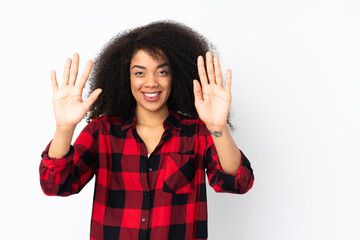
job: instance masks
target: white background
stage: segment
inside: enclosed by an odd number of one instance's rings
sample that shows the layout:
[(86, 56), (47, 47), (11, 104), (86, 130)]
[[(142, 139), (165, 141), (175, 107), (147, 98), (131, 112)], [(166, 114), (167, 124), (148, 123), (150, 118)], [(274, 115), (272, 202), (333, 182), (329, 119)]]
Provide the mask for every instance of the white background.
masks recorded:
[[(237, 128), (233, 135), (238, 145), (251, 161), (255, 176), (254, 188), (244, 195), (218, 194), (208, 187), (209, 225), (209, 239), (283, 240), (310, 239), (360, 239), (360, 176), (359, 172), (360, 96), (360, 2), (347, 0), (329, 1), (309, 0), (293, 1), (267, 0), (241, 1), (163, 1), (59, 1), (52, 3), (34, 1), (15, 1), (0, 2), (0, 72), (1, 80), (0, 105), (1, 162), (0, 187), (1, 239), (89, 239), (92, 199), (94, 180), (89, 183), (81, 193), (70, 197), (49, 197), (44, 195), (40, 187), (38, 169), (41, 153), (52, 137), (55, 129), (51, 98), (50, 70), (55, 68), (61, 80), (65, 60), (76, 52), (80, 54), (81, 71), (87, 59), (94, 59), (104, 44), (118, 32), (157, 20), (172, 19), (188, 25), (207, 37), (218, 47), (223, 67), (233, 69), (233, 85), (232, 122)], [(76, 136), (85, 125), (84, 121), (77, 127)]]

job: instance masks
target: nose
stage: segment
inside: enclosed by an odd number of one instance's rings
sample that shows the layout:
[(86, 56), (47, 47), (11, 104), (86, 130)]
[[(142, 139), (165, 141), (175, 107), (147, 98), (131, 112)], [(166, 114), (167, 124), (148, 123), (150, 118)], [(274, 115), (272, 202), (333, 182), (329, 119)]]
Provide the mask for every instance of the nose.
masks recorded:
[(144, 86), (149, 87), (156, 87), (158, 86), (158, 82), (157, 77), (158, 76), (154, 75), (151, 74), (147, 76), (144, 83)]

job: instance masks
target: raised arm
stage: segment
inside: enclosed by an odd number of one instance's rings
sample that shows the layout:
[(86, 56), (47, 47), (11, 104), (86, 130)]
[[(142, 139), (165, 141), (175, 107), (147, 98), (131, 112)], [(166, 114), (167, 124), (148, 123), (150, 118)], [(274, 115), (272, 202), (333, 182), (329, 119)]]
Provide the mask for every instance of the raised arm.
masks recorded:
[(241, 154), (230, 133), (227, 124), (227, 119), (231, 102), (231, 70), (227, 70), (226, 77), (225, 86), (223, 86), (222, 77), (219, 59), (217, 56), (213, 58), (211, 51), (206, 53), (206, 73), (204, 60), (202, 56), (198, 56), (198, 69), (201, 85), (198, 80), (194, 80), (194, 84), (195, 106), (200, 118), (205, 124), (212, 136), (217, 153), (223, 170), (228, 173), (232, 174), (236, 174), (241, 164)]
[(56, 122), (56, 131), (53, 139), (43, 152), (39, 168), (40, 178), (40, 184), (44, 193), (50, 195), (67, 196), (79, 192), (94, 175), (96, 168), (96, 155), (98, 143), (98, 123), (94, 120), (89, 123), (82, 131), (72, 147), (71, 142), (76, 125), (79, 123), (101, 92), (100, 88), (96, 90), (84, 101), (82, 99), (82, 92), (91, 71), (92, 65), (92, 61), (88, 61), (85, 70), (80, 79), (76, 84), (76, 80), (78, 71), (79, 58), (78, 54), (74, 54), (74, 58), (66, 61), (63, 79), (61, 88), (58, 87), (55, 71), (51, 71), (51, 79), (53, 91), (53, 103)]
[(53, 105), (56, 123), (56, 129), (53, 140), (50, 146), (49, 153), (49, 157), (60, 158), (69, 152), (70, 147), (74, 131), (76, 126), (82, 119), (93, 103), (94, 103), (101, 92), (101, 89), (96, 89), (84, 102), (82, 99), (82, 92), (91, 71), (93, 63), (90, 59), (87, 63), (85, 69), (80, 79), (76, 83), (78, 72), (79, 60), (79, 56), (76, 52), (72, 59), (67, 59), (66, 61), (61, 88), (59, 88), (57, 83), (56, 74), (54, 70), (51, 71), (51, 79), (53, 91)]

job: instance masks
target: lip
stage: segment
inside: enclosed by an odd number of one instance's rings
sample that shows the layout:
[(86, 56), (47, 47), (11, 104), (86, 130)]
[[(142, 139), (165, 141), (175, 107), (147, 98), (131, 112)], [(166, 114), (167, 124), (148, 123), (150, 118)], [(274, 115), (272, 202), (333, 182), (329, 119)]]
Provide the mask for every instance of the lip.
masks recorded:
[[(145, 100), (149, 102), (157, 102), (155, 101), (159, 100), (161, 93), (161, 91), (156, 91), (158, 92), (142, 92), (143, 95)], [(145, 94), (155, 94), (153, 93), (157, 93), (159, 94), (153, 97), (148, 96)]]

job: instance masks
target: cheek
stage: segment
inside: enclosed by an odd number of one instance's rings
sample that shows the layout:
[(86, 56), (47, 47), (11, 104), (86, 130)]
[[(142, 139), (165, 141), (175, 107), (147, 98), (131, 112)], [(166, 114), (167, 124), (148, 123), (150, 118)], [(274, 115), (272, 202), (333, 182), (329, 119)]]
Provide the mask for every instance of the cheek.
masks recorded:
[(171, 91), (172, 85), (172, 80), (170, 77), (166, 82), (166, 87), (169, 92)]
[(130, 79), (131, 90), (134, 91), (135, 91), (140, 88), (141, 84), (141, 81), (139, 79), (133, 78), (134, 79)]
[(171, 80), (169, 81), (168, 81), (166, 85), (166, 91), (167, 89), (166, 93), (166, 97), (165, 95), (166, 98), (166, 102), (167, 101), (171, 93), (172, 88), (172, 84)]
[(138, 85), (135, 79), (130, 79), (130, 84), (131, 92), (134, 97), (136, 97), (137, 91), (137, 85)]

